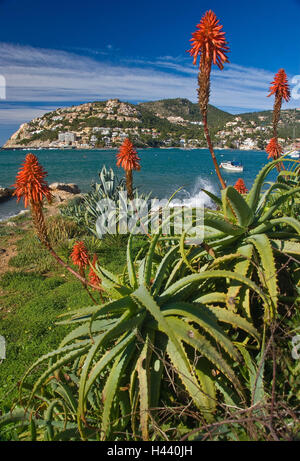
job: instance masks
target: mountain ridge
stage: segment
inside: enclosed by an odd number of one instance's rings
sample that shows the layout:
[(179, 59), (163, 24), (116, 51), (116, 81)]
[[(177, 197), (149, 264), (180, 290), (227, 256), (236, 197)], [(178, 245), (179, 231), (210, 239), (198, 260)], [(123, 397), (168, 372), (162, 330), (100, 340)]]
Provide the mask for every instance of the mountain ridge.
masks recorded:
[[(175, 98), (134, 104), (114, 99), (91, 102), (69, 107), (63, 107), (47, 113), (21, 125), (5, 144), (2, 148), (57, 148), (70, 147), (77, 148), (110, 147), (118, 147), (126, 137), (131, 137), (138, 147), (206, 147), (201, 114), (197, 104), (183, 98)], [(234, 115), (209, 104), (208, 111), (208, 120), (214, 142), (218, 147), (236, 147), (263, 148), (271, 134), (272, 111), (254, 112)], [(279, 136), (284, 144), (291, 142), (292, 138), (300, 135), (300, 109), (289, 110), (283, 110), (279, 128)]]

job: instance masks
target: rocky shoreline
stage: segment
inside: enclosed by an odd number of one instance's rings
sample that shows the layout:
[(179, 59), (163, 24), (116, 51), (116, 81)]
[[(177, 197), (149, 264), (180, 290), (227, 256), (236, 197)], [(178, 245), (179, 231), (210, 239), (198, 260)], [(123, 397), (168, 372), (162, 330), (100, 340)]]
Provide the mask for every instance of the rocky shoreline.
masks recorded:
[(0, 187), (0, 203), (4, 202), (11, 199), (14, 191), (13, 189), (5, 188)]
[[(53, 197), (53, 203), (60, 203), (65, 202), (71, 199), (76, 195), (80, 195), (81, 192), (77, 184), (72, 183), (66, 184), (68, 183), (60, 183), (56, 182), (49, 185), (50, 190)], [(10, 200), (13, 196), (14, 189), (4, 188), (0, 188), (0, 203)]]

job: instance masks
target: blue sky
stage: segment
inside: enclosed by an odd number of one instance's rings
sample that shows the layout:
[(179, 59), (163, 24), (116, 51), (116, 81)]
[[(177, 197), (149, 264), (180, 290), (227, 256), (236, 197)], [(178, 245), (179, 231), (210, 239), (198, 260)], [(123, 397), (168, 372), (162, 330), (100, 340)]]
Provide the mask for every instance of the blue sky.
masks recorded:
[[(204, 12), (211, 8), (216, 13), (224, 27), (231, 51), (229, 55), (230, 62), (222, 72), (215, 68), (212, 75), (211, 104), (233, 113), (267, 109), (272, 107), (272, 99), (266, 97), (270, 83), (278, 69), (284, 67), (293, 88), (300, 73), (300, 43), (299, 34), (300, 12), (300, 0), (288, 0), (284, 2), (265, 0), (240, 1), (234, 0), (196, 0), (132, 0), (108, 2), (92, 0), (82, 2), (65, 0), (46, 2), (35, 0), (0, 0), (1, 29), (0, 34), (0, 74), (6, 78), (6, 99), (0, 99), (0, 145), (22, 123), (57, 107), (116, 97), (126, 101), (135, 102), (176, 97), (184, 97), (196, 102), (197, 69), (186, 51), (189, 47), (189, 39)], [(286, 107), (300, 107), (300, 100), (296, 96)]]

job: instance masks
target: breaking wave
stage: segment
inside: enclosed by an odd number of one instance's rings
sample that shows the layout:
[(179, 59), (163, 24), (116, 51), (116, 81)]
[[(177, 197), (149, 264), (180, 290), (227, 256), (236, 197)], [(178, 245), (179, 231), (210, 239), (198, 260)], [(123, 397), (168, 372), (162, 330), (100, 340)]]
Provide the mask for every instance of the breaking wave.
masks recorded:
[(181, 189), (175, 196), (170, 203), (170, 206), (174, 207), (179, 206), (184, 206), (192, 208), (205, 207), (211, 208), (214, 207), (214, 202), (210, 198), (203, 190), (203, 189), (216, 195), (218, 195), (218, 191), (216, 185), (211, 181), (200, 176), (198, 176), (193, 186), (190, 191), (185, 189)]

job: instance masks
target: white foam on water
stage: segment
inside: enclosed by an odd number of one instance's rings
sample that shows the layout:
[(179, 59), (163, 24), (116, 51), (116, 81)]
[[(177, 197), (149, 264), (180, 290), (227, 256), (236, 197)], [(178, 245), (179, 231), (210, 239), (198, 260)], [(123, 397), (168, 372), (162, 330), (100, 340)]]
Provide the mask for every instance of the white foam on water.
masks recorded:
[(214, 202), (210, 198), (202, 189), (206, 190), (216, 195), (219, 194), (215, 186), (211, 181), (201, 177), (202, 176), (198, 176), (191, 191), (192, 192), (182, 189), (178, 194), (176, 199), (176, 197), (170, 202), (170, 206), (174, 207), (179, 206), (184, 206), (192, 208), (205, 207), (210, 207), (214, 206)]

